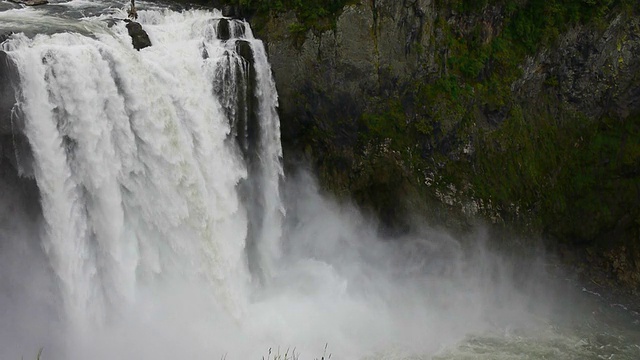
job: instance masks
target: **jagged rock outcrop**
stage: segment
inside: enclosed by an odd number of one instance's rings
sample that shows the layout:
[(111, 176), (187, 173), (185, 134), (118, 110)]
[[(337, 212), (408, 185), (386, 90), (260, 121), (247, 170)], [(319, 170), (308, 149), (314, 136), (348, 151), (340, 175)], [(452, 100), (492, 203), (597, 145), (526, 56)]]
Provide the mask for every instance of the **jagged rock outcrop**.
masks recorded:
[(133, 46), (136, 50), (140, 50), (147, 47), (151, 46), (152, 44), (147, 33), (143, 30), (142, 25), (137, 22), (133, 21), (128, 21), (126, 27), (130, 36), (131, 36)]

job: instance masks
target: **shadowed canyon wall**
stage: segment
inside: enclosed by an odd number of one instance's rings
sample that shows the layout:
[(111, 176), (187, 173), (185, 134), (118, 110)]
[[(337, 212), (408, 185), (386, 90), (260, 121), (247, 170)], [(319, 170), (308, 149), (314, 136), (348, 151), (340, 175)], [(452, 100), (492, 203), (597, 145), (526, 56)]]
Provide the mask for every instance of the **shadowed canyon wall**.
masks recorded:
[(339, 13), (311, 18), (299, 8), (249, 12), (260, 36), (265, 39), (279, 92), (283, 137), (289, 161), (301, 157), (313, 163), (325, 188), (341, 196), (347, 195), (379, 216), (390, 228), (408, 227), (407, 215), (416, 211), (451, 227), (466, 228), (479, 216), (490, 223), (511, 225), (527, 234), (542, 234), (551, 244), (579, 250), (580, 256), (634, 289), (640, 282), (640, 56), (640, 22), (637, 3), (629, 2), (562, 3), (534, 1), (484, 1), (378, 0), (347, 3)]

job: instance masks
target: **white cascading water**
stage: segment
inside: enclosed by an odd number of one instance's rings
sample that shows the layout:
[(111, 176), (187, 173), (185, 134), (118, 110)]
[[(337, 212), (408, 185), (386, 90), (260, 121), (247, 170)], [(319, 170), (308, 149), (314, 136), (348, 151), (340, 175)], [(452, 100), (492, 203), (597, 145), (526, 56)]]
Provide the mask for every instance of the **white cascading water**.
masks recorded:
[[(215, 36), (220, 15), (201, 11), (182, 12), (142, 12), (140, 20), (151, 35), (154, 46), (138, 53), (132, 50), (124, 26), (94, 29), (95, 38), (73, 33), (34, 36), (12, 35), (1, 47), (17, 65), (20, 76), (19, 106), (25, 118), (25, 130), (35, 158), (35, 175), (40, 193), (47, 234), (43, 246), (62, 289), (64, 306), (69, 317), (81, 332), (88, 324), (104, 322), (110, 307), (118, 307), (134, 301), (139, 283), (152, 283), (157, 276), (206, 280), (216, 297), (237, 317), (242, 313), (248, 276), (244, 250), (248, 219), (237, 190), (239, 182), (247, 178), (247, 166), (234, 141), (227, 141), (232, 130), (221, 105), (236, 102), (234, 88), (248, 84), (233, 78), (220, 78), (219, 74), (235, 64), (220, 60), (232, 58), (246, 79), (247, 62), (234, 51), (239, 38), (251, 45), (254, 56), (257, 108), (261, 128), (259, 178), (263, 207), (264, 224), (260, 235), (265, 261), (279, 253), (278, 246), (282, 207), (278, 185), (282, 174), (276, 92), (262, 43), (254, 39), (247, 25), (234, 19), (232, 28), (245, 27), (247, 31), (233, 31), (234, 38), (223, 42)], [(218, 83), (229, 95), (217, 97), (213, 87)]]
[[(575, 298), (564, 294), (571, 306), (555, 307), (554, 283), (546, 277), (537, 256), (515, 263), (486, 249), (481, 232), (464, 242), (424, 226), (400, 239), (382, 238), (373, 222), (349, 205), (340, 205), (320, 195), (312, 177), (302, 172), (283, 181), (277, 94), (264, 47), (244, 21), (224, 19), (218, 10), (172, 11), (144, 2), (138, 18), (154, 45), (136, 52), (123, 22), (112, 19), (126, 17), (125, 2), (54, 1), (52, 7), (2, 10), (6, 1), (0, 0), (0, 48), (16, 66), (16, 103), (11, 114), (11, 129), (25, 133), (33, 158), (33, 166), (13, 140), (14, 153), (0, 153), (0, 359), (33, 358), (42, 346), (44, 359), (258, 359), (287, 352), (303, 359), (322, 358), (326, 346), (335, 359), (486, 359), (540, 358), (557, 356), (576, 359), (602, 357), (637, 359), (640, 352), (630, 333), (588, 323), (585, 331), (563, 325), (594, 311), (578, 312)], [(39, 195), (39, 209), (27, 204), (24, 187), (33, 172)], [(602, 348), (597, 342), (611, 332), (620, 340), (615, 347)], [(16, 32), (3, 38), (4, 25)], [(14, 166), (22, 177), (5, 173)]]

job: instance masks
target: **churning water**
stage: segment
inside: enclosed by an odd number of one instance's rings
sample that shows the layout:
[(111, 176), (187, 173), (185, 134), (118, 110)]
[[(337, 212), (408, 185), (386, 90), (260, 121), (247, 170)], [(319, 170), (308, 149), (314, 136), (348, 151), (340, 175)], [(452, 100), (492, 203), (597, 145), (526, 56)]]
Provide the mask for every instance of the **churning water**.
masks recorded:
[(524, 261), (508, 260), (486, 249), (482, 232), (464, 242), (427, 227), (401, 239), (382, 238), (373, 223), (352, 207), (338, 204), (319, 194), (312, 177), (302, 172), (284, 179), (275, 86), (262, 42), (254, 38), (247, 22), (223, 18), (217, 10), (172, 11), (149, 3), (139, 3), (139, 18), (154, 45), (136, 52), (122, 20), (126, 15), (124, 2), (76, 0), (28, 9), (0, 1), (0, 94), (13, 94), (0, 102), (9, 105), (1, 119), (0, 206), (0, 359), (32, 358), (43, 347), (43, 359), (259, 359), (269, 353), (300, 353), (300, 359), (319, 357), (326, 351), (338, 359), (640, 359), (640, 327), (637, 314), (585, 292), (562, 290), (571, 283), (546, 275), (544, 257), (536, 255)]

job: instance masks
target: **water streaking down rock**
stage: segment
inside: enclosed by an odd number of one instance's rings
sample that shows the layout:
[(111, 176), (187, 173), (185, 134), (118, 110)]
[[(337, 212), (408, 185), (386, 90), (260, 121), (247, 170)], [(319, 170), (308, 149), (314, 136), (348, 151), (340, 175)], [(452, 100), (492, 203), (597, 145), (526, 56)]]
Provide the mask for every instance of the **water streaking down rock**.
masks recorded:
[(48, 4), (48, 0), (9, 0), (15, 3), (22, 4), (29, 6), (34, 6)]

